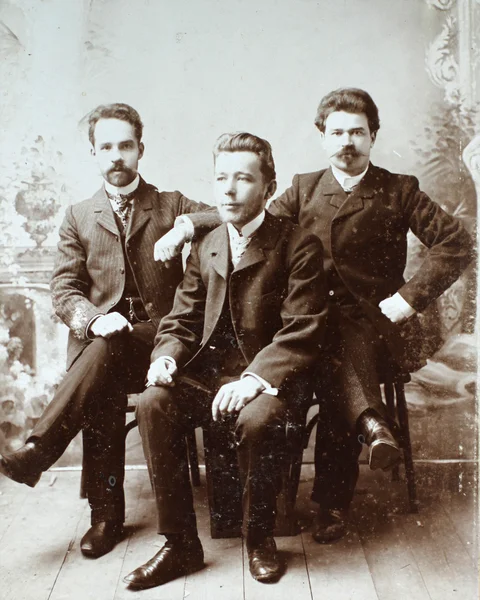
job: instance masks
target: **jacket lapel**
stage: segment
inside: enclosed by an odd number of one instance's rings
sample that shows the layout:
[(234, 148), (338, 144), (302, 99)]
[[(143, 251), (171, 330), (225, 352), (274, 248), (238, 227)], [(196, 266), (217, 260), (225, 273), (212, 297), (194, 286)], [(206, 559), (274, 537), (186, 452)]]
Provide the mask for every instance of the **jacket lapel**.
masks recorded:
[(153, 200), (153, 195), (156, 194), (156, 190), (147, 185), (143, 179), (141, 178), (138, 189), (138, 196), (137, 194), (134, 200), (133, 207), (130, 220), (127, 227), (126, 238), (127, 241), (136, 235), (146, 224), (150, 219)]
[(117, 236), (120, 234), (115, 220), (113, 210), (111, 206), (104, 187), (97, 191), (93, 198), (94, 202), (94, 212), (98, 214), (97, 223), (105, 229)]
[(212, 247), (210, 251), (211, 257), (211, 264), (215, 271), (226, 281), (229, 275), (230, 259), (229, 239), (227, 225), (223, 224), (217, 228), (212, 235), (213, 239)]
[(340, 218), (345, 217), (363, 210), (367, 203), (365, 201), (374, 197), (377, 189), (380, 189), (378, 184), (377, 169), (370, 163), (367, 173), (355, 189), (346, 198), (339, 209), (335, 218)]
[(279, 232), (278, 223), (270, 213), (266, 212), (264, 221), (257, 231), (254, 233), (253, 237), (244, 254), (235, 268), (234, 272), (237, 272), (264, 261), (267, 259), (266, 250), (274, 247), (278, 238)]

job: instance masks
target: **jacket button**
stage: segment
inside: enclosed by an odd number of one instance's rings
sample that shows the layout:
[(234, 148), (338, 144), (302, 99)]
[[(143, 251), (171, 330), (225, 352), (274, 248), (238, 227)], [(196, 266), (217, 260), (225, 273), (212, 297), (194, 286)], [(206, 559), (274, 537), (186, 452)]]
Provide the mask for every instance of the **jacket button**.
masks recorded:
[(125, 273), (125, 269), (123, 268), (121, 268), (120, 271), (121, 274), (124, 274)]
[(334, 296), (335, 292), (332, 290), (331, 290), (327, 293), (329, 293), (329, 296)]
[(148, 312), (149, 311), (153, 310), (153, 304), (150, 302), (148, 302), (147, 304), (146, 302), (145, 308)]

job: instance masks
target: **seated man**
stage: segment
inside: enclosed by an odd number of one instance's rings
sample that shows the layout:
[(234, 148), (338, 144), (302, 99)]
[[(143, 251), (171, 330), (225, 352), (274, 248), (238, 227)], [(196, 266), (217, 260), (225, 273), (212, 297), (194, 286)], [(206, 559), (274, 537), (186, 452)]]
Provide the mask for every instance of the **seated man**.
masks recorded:
[[(199, 425), (230, 426), (237, 449), (240, 477), (243, 488), (243, 528), (252, 576), (260, 582), (276, 581), (281, 573), (273, 535), (280, 478), (281, 454), (284, 448), (287, 407), (299, 397), (292, 390), (308, 379), (308, 370), (318, 359), (325, 318), (326, 298), (322, 262), (322, 247), (318, 238), (288, 221), (280, 220), (265, 212), (265, 204), (276, 188), (274, 163), (269, 143), (250, 133), (221, 135), (215, 146), (215, 197), (223, 224), (192, 246), (183, 282), (177, 290), (172, 311), (161, 321), (148, 377), (150, 387), (142, 394), (137, 410), (138, 423), (156, 502), (159, 533), (166, 536), (166, 544), (152, 559), (125, 578), (130, 588), (139, 589), (156, 586), (203, 566), (203, 551), (198, 536), (187, 463), (184, 435), (187, 427)], [(199, 379), (212, 391), (211, 397), (175, 379), (178, 373)]]
[[(368, 93), (360, 89), (344, 88), (329, 93), (321, 100), (315, 121), (330, 167), (312, 173), (295, 175), (292, 186), (270, 204), (268, 211), (278, 217), (287, 218), (319, 236), (324, 248), (324, 267), (328, 289), (328, 313), (324, 349), (326, 358), (318, 363), (316, 395), (328, 408), (322, 411), (328, 421), (317, 428), (315, 459), (316, 474), (312, 499), (320, 504), (312, 536), (321, 544), (344, 535), (347, 514), (358, 476), (358, 455), (363, 441), (369, 446), (369, 463), (371, 468), (390, 469), (400, 460), (400, 448), (390, 430), (381, 396), (378, 371), (379, 364), (404, 372), (414, 371), (423, 364), (417, 350), (422, 334), (415, 312), (423, 310), (455, 281), (472, 259), (472, 241), (458, 220), (446, 213), (420, 189), (416, 177), (391, 173), (370, 163), (370, 156), (380, 125), (378, 108)], [(176, 227), (155, 245), (156, 258), (163, 260), (172, 258), (187, 238), (183, 238), (190, 220), (191, 233), (197, 216), (184, 217), (182, 227)], [(407, 253), (407, 234), (410, 229), (427, 248), (423, 265), (407, 283), (404, 278)]]
[(181, 256), (176, 258), (168, 270), (154, 263), (153, 250), (155, 241), (172, 227), (177, 216), (185, 212), (208, 209), (208, 205), (192, 202), (178, 192), (160, 192), (141, 178), (138, 172), (138, 163), (144, 152), (142, 140), (143, 124), (137, 111), (125, 104), (100, 105), (89, 115), (89, 136), (91, 149), (104, 179), (104, 186), (91, 198), (69, 207), (60, 230), (60, 240), (51, 286), (54, 310), (70, 329), (67, 356), (67, 372), (50, 403), (38, 421), (25, 445), (15, 452), (0, 458), (0, 471), (15, 481), (34, 487), (41, 476), (62, 454), (77, 433), (83, 429), (83, 445), (87, 476), (87, 495), (91, 510), (92, 526), (80, 542), (83, 555), (96, 558), (110, 551), (120, 537), (124, 520), (124, 496), (125, 410), (128, 394), (143, 389), (156, 331), (161, 318), (171, 310), (175, 290), (183, 275)]

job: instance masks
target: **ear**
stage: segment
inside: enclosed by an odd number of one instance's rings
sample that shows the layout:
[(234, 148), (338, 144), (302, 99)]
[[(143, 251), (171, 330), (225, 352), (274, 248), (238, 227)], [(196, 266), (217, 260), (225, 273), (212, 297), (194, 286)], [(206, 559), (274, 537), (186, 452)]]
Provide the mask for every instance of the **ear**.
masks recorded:
[(91, 156), (93, 157), (97, 156), (96, 155), (95, 149), (93, 145), (91, 145), (90, 152)]
[(271, 198), (275, 193), (277, 189), (277, 184), (276, 180), (272, 180), (269, 184), (266, 191), (265, 196), (265, 200), (267, 200)]
[(143, 142), (140, 142), (139, 145), (139, 158), (140, 160), (143, 156), (145, 147), (144, 146)]
[(373, 132), (375, 133), (371, 133), (371, 146), (372, 148), (374, 144), (376, 140), (376, 138), (377, 132)]

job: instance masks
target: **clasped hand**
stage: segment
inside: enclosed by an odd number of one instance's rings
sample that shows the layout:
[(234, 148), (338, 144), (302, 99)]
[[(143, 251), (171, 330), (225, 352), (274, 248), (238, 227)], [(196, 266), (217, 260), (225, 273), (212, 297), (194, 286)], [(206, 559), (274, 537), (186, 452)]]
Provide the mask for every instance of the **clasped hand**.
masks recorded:
[(129, 321), (124, 316), (117, 312), (114, 312), (97, 317), (90, 326), (90, 332), (97, 337), (109, 338), (124, 331), (132, 332), (133, 327)]

